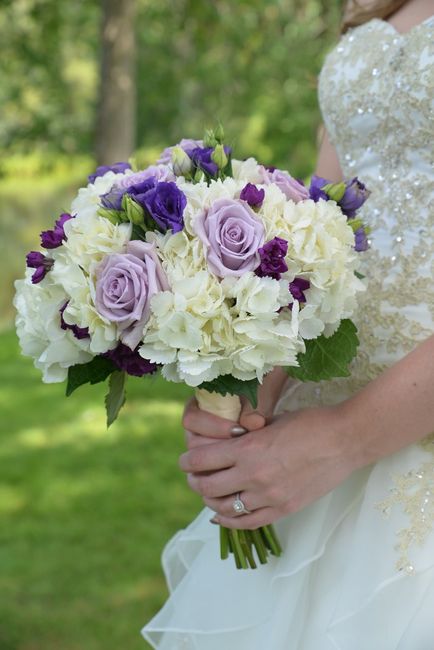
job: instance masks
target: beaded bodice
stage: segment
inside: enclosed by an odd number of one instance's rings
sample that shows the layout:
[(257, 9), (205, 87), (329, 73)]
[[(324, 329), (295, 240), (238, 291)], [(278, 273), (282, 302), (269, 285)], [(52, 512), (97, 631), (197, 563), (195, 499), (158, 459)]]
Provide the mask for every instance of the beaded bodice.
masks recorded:
[(434, 246), (433, 242), (434, 196), (433, 136), (434, 132), (434, 17), (400, 35), (390, 23), (376, 19), (349, 31), (327, 57), (320, 76), (319, 97), (324, 121), (346, 177), (357, 176), (373, 191), (363, 210), (363, 216), (372, 229), (370, 252), (363, 254), (367, 288), (355, 318), (361, 344), (350, 378), (331, 382), (304, 390), (307, 400), (311, 401), (310, 391), (314, 389), (323, 402), (335, 401), (342, 388), (345, 394), (351, 393), (378, 374), (384, 367), (393, 363), (434, 332)]
[[(363, 208), (363, 218), (371, 227), (371, 249), (364, 254), (363, 271), (366, 277), (367, 291), (362, 295), (355, 318), (360, 342), (358, 355), (352, 365), (350, 377), (312, 384), (294, 385), (282, 399), (280, 408), (292, 410), (317, 404), (331, 404), (343, 400), (374, 378), (387, 366), (397, 361), (434, 332), (434, 163), (433, 146), (434, 124), (434, 16), (405, 34), (399, 34), (389, 23), (376, 19), (349, 31), (327, 57), (320, 76), (319, 95), (323, 118), (332, 143), (336, 148), (345, 177), (358, 176), (373, 192)], [(391, 476), (390, 493), (375, 505), (387, 516), (399, 507), (407, 514), (408, 524), (397, 531), (397, 568), (412, 573), (413, 567), (407, 557), (414, 542), (422, 544), (431, 532), (434, 514), (434, 434), (421, 441), (422, 450), (427, 453), (415, 468), (410, 461), (411, 452), (401, 454), (402, 471)]]

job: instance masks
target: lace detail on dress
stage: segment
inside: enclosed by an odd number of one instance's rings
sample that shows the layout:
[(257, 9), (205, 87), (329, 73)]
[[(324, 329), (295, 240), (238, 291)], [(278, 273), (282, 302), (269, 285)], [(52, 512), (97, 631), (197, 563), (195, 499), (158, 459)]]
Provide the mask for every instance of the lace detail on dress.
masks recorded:
[[(396, 532), (398, 540), (395, 546), (398, 556), (395, 567), (400, 571), (404, 571), (411, 575), (416, 570), (410, 560), (409, 554), (413, 545), (417, 544), (422, 547), (433, 527), (434, 515), (434, 468), (432, 460), (428, 460), (416, 470), (411, 470), (403, 475), (396, 475), (392, 477), (394, 486), (390, 488), (390, 496), (375, 505), (387, 519), (391, 513), (393, 507), (402, 507), (409, 519), (409, 526)], [(434, 453), (434, 434), (424, 440), (422, 444), (427, 451)]]

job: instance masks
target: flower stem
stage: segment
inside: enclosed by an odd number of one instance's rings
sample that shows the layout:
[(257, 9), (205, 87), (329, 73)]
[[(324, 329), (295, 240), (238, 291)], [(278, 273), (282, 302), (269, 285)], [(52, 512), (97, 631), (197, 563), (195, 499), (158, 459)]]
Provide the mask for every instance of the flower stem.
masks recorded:
[(281, 555), (282, 550), (273, 531), (270, 531), (270, 526), (265, 526), (260, 529), (266, 545), (269, 549), (273, 555), (277, 556)]
[(229, 554), (229, 540), (228, 529), (223, 527), (224, 526), (220, 526), (220, 551), (221, 559), (223, 560), (228, 558)]
[[(244, 556), (243, 550), (241, 546), (239, 535), (240, 531), (234, 529), (230, 529), (230, 534), (236, 562), (238, 569), (239, 568), (247, 569), (248, 567), (245, 555)], [(241, 566), (238, 568), (238, 564)], [(237, 562), (238, 557), (238, 563)]]
[(250, 531), (246, 530), (240, 530), (239, 534), (241, 546), (244, 552), (244, 554), (251, 568), (257, 568), (257, 567), (251, 548), (251, 543)]
[(267, 550), (263, 540), (260, 533), (260, 529), (250, 530), (251, 537), (261, 564), (267, 563)]

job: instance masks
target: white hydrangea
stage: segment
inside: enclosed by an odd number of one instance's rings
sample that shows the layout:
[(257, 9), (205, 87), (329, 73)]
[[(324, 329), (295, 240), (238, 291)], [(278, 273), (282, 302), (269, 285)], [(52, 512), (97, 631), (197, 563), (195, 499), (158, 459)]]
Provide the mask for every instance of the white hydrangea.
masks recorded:
[(260, 184), (262, 181), (261, 167), (255, 158), (251, 157), (243, 161), (232, 159), (232, 166), (233, 176), (235, 180), (243, 181), (244, 185), (248, 182), (255, 184)]
[(100, 216), (86, 217), (80, 215), (66, 222), (64, 228), (66, 239), (62, 247), (68, 251), (71, 262), (88, 272), (92, 264), (100, 262), (107, 254), (126, 251), (126, 246), (131, 237), (131, 224), (127, 223), (115, 225), (105, 218)]
[(16, 328), (23, 354), (33, 358), (35, 367), (42, 371), (43, 381), (47, 383), (61, 382), (66, 379), (68, 368), (73, 365), (85, 363), (91, 360), (92, 356), (89, 348), (90, 340), (86, 338), (78, 340), (70, 330), (61, 329), (60, 310), (68, 299), (62, 287), (55, 284), (48, 278), (35, 285), (31, 283), (31, 270), (27, 270), (26, 279), (15, 281), (16, 294), (14, 300), (14, 305), (17, 311), (16, 322)]

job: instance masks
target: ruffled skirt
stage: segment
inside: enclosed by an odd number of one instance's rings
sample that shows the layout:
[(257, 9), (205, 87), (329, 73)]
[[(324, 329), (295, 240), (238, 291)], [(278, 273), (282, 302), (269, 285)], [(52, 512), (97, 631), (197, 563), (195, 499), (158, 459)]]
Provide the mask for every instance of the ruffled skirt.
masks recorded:
[(282, 556), (255, 570), (237, 571), (231, 559), (223, 562), (219, 558), (218, 528), (208, 522), (213, 513), (205, 508), (187, 529), (179, 532), (168, 544), (163, 553), (163, 565), (171, 595), (162, 609), (143, 629), (142, 633), (151, 646), (161, 650), (434, 650), (434, 446), (432, 440), (422, 445), (413, 445), (367, 468), (360, 470), (331, 492), (301, 511), (279, 521), (276, 526), (284, 551)]

